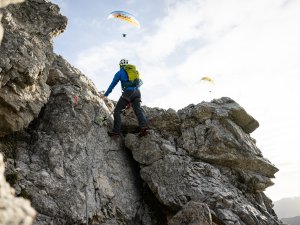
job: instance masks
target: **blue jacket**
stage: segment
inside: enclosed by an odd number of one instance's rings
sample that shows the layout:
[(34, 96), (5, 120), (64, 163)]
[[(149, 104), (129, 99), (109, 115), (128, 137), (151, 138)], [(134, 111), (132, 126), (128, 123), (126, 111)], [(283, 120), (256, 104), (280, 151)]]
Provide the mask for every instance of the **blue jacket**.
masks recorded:
[(125, 83), (128, 82), (128, 77), (127, 73), (123, 67), (121, 67), (121, 68), (115, 75), (109, 87), (105, 93), (103, 94), (106, 96), (107, 96), (111, 93), (113, 89), (117, 84), (120, 80), (121, 82), (122, 91), (131, 90), (136, 90), (139, 88), (135, 87), (131, 87), (123, 88), (125, 87)]

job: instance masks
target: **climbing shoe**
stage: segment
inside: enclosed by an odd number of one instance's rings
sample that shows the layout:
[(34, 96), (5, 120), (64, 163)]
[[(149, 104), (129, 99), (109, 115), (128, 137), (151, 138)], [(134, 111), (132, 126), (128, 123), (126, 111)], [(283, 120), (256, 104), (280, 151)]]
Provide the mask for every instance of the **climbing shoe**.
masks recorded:
[(137, 136), (141, 137), (147, 135), (150, 128), (146, 126), (145, 127), (141, 127), (139, 133), (139, 135)]
[(121, 134), (113, 131), (109, 131), (107, 132), (110, 137), (119, 137), (120, 135)]

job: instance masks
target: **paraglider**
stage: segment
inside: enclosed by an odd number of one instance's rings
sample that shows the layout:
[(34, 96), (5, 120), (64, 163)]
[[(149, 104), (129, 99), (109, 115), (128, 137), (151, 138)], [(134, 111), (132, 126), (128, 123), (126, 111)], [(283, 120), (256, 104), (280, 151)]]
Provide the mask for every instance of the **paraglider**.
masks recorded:
[(214, 85), (215, 84), (213, 79), (211, 77), (205, 76), (201, 78), (200, 81), (201, 86), (204, 91), (205, 89), (208, 90), (209, 93), (211, 93)]
[(214, 84), (214, 82), (212, 78), (205, 76), (206, 77), (202, 77), (201, 80), (201, 81), (208, 82), (212, 84)]
[[(114, 11), (110, 13), (107, 19), (118, 19), (126, 22), (138, 28), (140, 28), (140, 24), (138, 20), (137, 21), (136, 17), (129, 13), (124, 11)], [(121, 35), (125, 38), (127, 35), (128, 34), (124, 33)]]
[(127, 12), (123, 11), (114, 11), (110, 13), (107, 19), (111, 19), (114, 18), (122, 20), (127, 22), (133, 25), (138, 28), (140, 28), (140, 24), (138, 20), (131, 14)]

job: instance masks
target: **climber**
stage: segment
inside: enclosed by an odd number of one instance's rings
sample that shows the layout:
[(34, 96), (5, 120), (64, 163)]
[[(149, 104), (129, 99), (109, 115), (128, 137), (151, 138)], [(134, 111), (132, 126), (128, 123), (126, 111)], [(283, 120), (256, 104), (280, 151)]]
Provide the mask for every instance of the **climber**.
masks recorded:
[(149, 129), (147, 120), (141, 107), (141, 94), (139, 88), (141, 86), (142, 82), (140, 78), (139, 74), (134, 65), (130, 65), (126, 59), (122, 59), (119, 63), (120, 69), (115, 75), (108, 89), (101, 98), (106, 98), (112, 91), (119, 81), (121, 81), (122, 94), (117, 103), (114, 110), (114, 123), (112, 131), (108, 131), (108, 135), (112, 137), (113, 136), (119, 136), (121, 129), (121, 113), (126, 107), (130, 102), (138, 120), (139, 126), (139, 136), (143, 136), (146, 135)]

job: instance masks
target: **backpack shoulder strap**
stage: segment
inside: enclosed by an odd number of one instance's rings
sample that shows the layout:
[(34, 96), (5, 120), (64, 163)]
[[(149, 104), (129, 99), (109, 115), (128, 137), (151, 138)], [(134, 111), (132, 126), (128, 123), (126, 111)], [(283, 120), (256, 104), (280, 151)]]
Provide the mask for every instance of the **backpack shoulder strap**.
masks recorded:
[(126, 71), (129, 70), (136, 70), (136, 67), (134, 65), (130, 64), (126, 65), (125, 64), (124, 68)]

